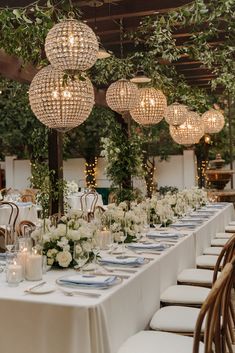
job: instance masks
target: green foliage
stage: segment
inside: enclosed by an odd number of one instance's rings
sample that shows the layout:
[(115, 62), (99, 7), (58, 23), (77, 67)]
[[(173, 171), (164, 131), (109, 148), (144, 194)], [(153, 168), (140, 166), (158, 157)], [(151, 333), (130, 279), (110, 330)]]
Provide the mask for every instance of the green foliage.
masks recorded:
[[(44, 126), (36, 118), (31, 111), (28, 100), (28, 85), (22, 84), (12, 81), (0, 78), (0, 87), (1, 91), (0, 98), (0, 126), (1, 134), (0, 138), (1, 158), (8, 154), (12, 155), (16, 155), (20, 158), (26, 158), (33, 159), (33, 155), (39, 153), (45, 153), (45, 145), (47, 144), (46, 131)], [(37, 150), (41, 150), (41, 152), (36, 152)]]
[(87, 120), (81, 125), (68, 132), (67, 134), (68, 141), (65, 150), (66, 155), (76, 157), (81, 156), (88, 160), (95, 157), (99, 156), (101, 151), (101, 138), (109, 135), (110, 131), (111, 131), (114, 124), (116, 124), (116, 121), (114, 117), (114, 113), (108, 108), (103, 107), (99, 106), (94, 106), (93, 110)]
[(103, 148), (102, 154), (106, 159), (107, 165), (106, 169), (107, 175), (112, 181), (112, 186), (115, 190), (117, 197), (117, 201), (120, 202), (126, 200), (131, 201), (134, 197), (133, 191), (131, 185), (127, 179), (129, 177), (138, 177), (143, 176), (142, 161), (142, 141), (139, 135), (138, 136), (133, 129), (131, 135), (128, 136), (123, 130), (120, 125), (116, 123), (113, 127), (110, 133), (110, 137), (103, 138)]
[[(54, 24), (61, 20), (68, 18), (68, 14), (71, 10), (71, 9), (67, 0), (60, 1), (60, 6), (55, 6), (51, 1), (47, 1), (46, 6), (40, 6), (38, 1), (24, 8), (18, 8), (14, 9), (4, 8), (0, 9), (0, 48), (3, 48), (8, 54), (15, 55), (23, 60), (24, 63), (31, 63), (35, 65), (44, 65), (47, 61), (44, 52), (44, 44), (46, 36), (50, 28), (52, 28)], [(73, 9), (76, 17), (80, 17), (80, 13), (78, 9)]]

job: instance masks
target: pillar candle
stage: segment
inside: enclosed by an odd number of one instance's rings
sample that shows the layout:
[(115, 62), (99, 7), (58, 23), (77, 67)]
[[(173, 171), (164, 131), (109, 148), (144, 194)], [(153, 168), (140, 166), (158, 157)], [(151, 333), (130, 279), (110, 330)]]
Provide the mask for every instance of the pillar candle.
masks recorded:
[(27, 255), (26, 261), (25, 274), (25, 278), (28, 280), (34, 281), (41, 280), (42, 278), (42, 256), (35, 251), (33, 251), (33, 252)]
[(15, 262), (13, 263), (8, 265), (7, 271), (7, 275), (6, 277), (8, 284), (13, 286), (17, 286), (22, 279), (22, 266), (20, 265)]
[(110, 242), (111, 238), (111, 232), (108, 230), (103, 230), (99, 232), (100, 244), (101, 249), (105, 249)]

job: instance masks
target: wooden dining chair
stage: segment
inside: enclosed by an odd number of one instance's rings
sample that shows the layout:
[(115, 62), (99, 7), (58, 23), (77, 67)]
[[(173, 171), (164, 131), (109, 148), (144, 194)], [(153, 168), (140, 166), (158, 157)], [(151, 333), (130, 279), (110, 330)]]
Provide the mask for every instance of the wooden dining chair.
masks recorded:
[(23, 236), (25, 235), (25, 231), (26, 229), (30, 231), (28, 232), (31, 232), (36, 229), (36, 225), (32, 222), (28, 220), (23, 220), (18, 224), (17, 229), (18, 236)]
[(14, 232), (16, 229), (16, 224), (19, 214), (19, 207), (15, 203), (7, 201), (3, 201), (1, 202), (0, 203), (0, 208), (8, 206), (10, 208), (10, 212), (9, 217), (7, 221), (8, 223), (6, 224), (11, 224), (13, 228)]
[[(181, 303), (179, 305), (165, 306), (157, 311), (153, 316), (150, 323), (150, 327), (155, 330), (165, 331), (170, 332), (192, 336), (195, 329), (195, 325), (198, 314), (200, 310), (198, 308), (192, 307), (182, 306), (185, 304)], [(219, 273), (219, 269), (225, 267), (228, 262), (232, 261), (235, 254), (235, 236), (224, 248), (218, 259), (214, 272), (210, 271), (213, 273), (212, 282), (215, 283)], [(234, 343), (234, 335), (232, 329), (234, 325), (233, 315), (234, 315), (231, 300), (228, 304), (229, 308), (229, 330), (230, 340)], [(200, 287), (192, 287), (195, 291), (194, 296), (199, 290), (200, 292)], [(204, 331), (205, 327), (202, 327), (202, 332)], [(183, 286), (184, 289), (188, 287)], [(199, 271), (196, 268), (195, 271)], [(181, 320), (178, 320), (180, 316)], [(202, 271), (207, 271), (205, 270), (199, 270)]]
[[(235, 260), (233, 260), (232, 263), (228, 263), (224, 268), (221, 274), (216, 281), (203, 304), (199, 312), (195, 327), (194, 338), (166, 332), (150, 331), (151, 330), (142, 331), (128, 338), (119, 349), (117, 353), (128, 353), (132, 352), (139, 353), (153, 353), (157, 352), (168, 353), (176, 352), (185, 353), (225, 353), (227, 344), (226, 338), (226, 334), (228, 331), (228, 306), (226, 305), (229, 299), (234, 276)], [(205, 327), (203, 339), (204, 343), (201, 342), (201, 334), (203, 322), (205, 322)]]
[(225, 265), (232, 257), (235, 250), (235, 235), (233, 235), (226, 243), (223, 248), (219, 251), (218, 257), (214, 256), (214, 266), (209, 267), (197, 266), (197, 268), (185, 269), (178, 275), (177, 280), (178, 284), (198, 286), (206, 287), (210, 288), (215, 280), (218, 274), (219, 269)]
[(22, 194), (20, 198), (22, 202), (32, 202), (34, 204), (36, 203), (36, 199), (34, 195), (30, 194)]
[(0, 227), (0, 253), (4, 253), (6, 249), (5, 248), (5, 229), (2, 227)]
[[(91, 189), (83, 195), (81, 197), (81, 206), (82, 210), (87, 216), (87, 220), (90, 221), (94, 218), (94, 214), (96, 205), (98, 200), (98, 194), (95, 189)], [(88, 202), (90, 202), (90, 199), (92, 198), (91, 203), (89, 208)]]

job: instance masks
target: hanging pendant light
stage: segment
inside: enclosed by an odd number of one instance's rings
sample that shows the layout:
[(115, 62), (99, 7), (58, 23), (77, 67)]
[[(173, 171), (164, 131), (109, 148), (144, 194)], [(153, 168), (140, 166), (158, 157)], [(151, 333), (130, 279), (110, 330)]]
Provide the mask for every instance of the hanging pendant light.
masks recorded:
[(137, 86), (133, 83), (125, 79), (121, 79), (111, 84), (107, 90), (106, 95), (106, 100), (109, 107), (113, 110), (119, 113), (123, 113), (129, 111), (135, 107), (138, 101), (138, 90)]
[(187, 106), (175, 102), (167, 107), (165, 115), (165, 119), (167, 123), (174, 126), (178, 126), (184, 123), (187, 117), (187, 115), (188, 111)]
[(225, 120), (223, 115), (219, 110), (211, 109), (209, 111), (205, 112), (202, 116), (203, 122), (204, 120), (205, 129), (205, 133), (216, 133), (220, 132), (223, 128), (225, 123)]
[(45, 47), (46, 55), (52, 66), (61, 70), (76, 71), (75, 70), (84, 71), (90, 68), (96, 63), (99, 45), (95, 34), (91, 28), (84, 23), (81, 22), (74, 19), (68, 19), (61, 22), (52, 27), (48, 33), (45, 42)]
[(29, 98), (31, 109), (39, 120), (48, 127), (56, 129), (60, 131), (67, 131), (79, 125), (90, 115), (94, 102), (94, 90), (92, 84), (88, 78), (83, 81), (76, 79), (69, 79), (64, 83), (64, 76), (63, 72), (49, 65), (38, 72), (31, 83), (29, 91)]
[(179, 144), (188, 145), (194, 144), (199, 142), (199, 141), (204, 134), (204, 126), (203, 121), (199, 114), (195, 112), (189, 111), (188, 114), (186, 121), (181, 125), (179, 126), (174, 126), (170, 125), (170, 134), (174, 141)]
[(163, 119), (167, 106), (167, 101), (165, 96), (162, 91), (154, 88), (139, 88), (139, 95), (138, 104), (130, 112), (133, 119), (137, 122), (142, 125), (151, 125), (159, 123)]
[(130, 79), (131, 82), (136, 83), (136, 84), (147, 83), (151, 82), (151, 78), (147, 77), (144, 71), (142, 70), (138, 70), (136, 74), (133, 78)]

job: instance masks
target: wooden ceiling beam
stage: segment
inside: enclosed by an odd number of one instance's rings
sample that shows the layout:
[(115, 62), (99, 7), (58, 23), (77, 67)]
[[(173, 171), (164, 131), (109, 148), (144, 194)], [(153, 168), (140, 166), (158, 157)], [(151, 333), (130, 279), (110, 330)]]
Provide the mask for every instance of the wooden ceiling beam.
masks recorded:
[[(115, 14), (108, 15), (102, 15), (101, 13), (106, 11), (98, 12), (99, 8), (97, 8), (97, 15), (96, 19), (93, 14), (92, 17), (86, 16), (88, 17), (84, 16), (83, 18), (87, 23), (100, 22), (100, 21), (115, 20), (128, 18), (137, 17), (141, 17), (154, 15), (163, 14), (172, 11), (177, 10), (180, 6), (174, 7), (176, 6), (172, 6), (160, 8), (156, 7), (156, 3), (155, 6), (153, 1), (149, 6), (147, 2), (141, 6), (140, 7), (139, 5), (140, 9), (131, 11), (123, 11), (122, 9), (121, 2), (120, 4), (115, 10)], [(192, 2), (190, 1), (185, 1), (186, 4)], [(149, 7), (149, 10), (144, 8)], [(88, 12), (87, 10), (86, 13)]]

